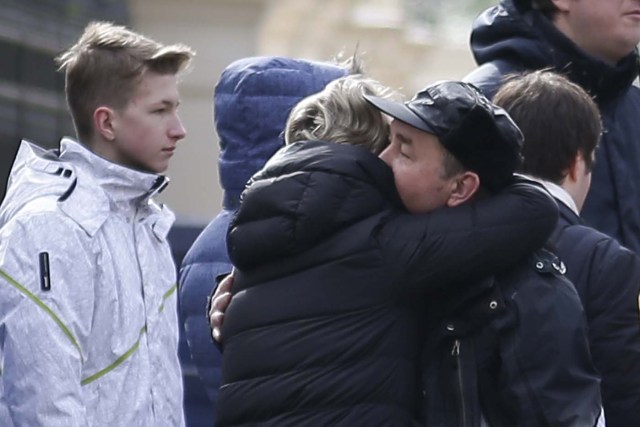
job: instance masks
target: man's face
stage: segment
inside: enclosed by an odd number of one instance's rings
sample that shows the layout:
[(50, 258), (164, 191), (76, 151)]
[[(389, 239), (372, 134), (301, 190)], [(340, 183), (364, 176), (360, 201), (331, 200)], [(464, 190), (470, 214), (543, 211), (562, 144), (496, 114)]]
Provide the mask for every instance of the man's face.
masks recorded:
[(112, 143), (110, 160), (123, 165), (148, 172), (157, 173), (163, 172), (168, 168), (169, 160), (173, 155), (178, 141), (185, 137), (186, 132), (177, 113), (179, 102), (179, 96), (176, 75), (159, 74), (147, 71), (144, 75), (134, 95), (124, 109), (114, 111), (113, 124), (115, 138)]
[(414, 213), (427, 213), (437, 208), (446, 206), (454, 184), (454, 178), (444, 178), (443, 162), (445, 153), (444, 149), (435, 135), (424, 132), (397, 120), (393, 120), (390, 125), (391, 144), (378, 156), (393, 169), (396, 186), (402, 201), (409, 212)]
[(610, 63), (616, 63), (631, 52), (640, 41), (640, 0), (554, 0), (555, 5), (561, 10), (554, 19), (556, 26), (579, 46), (590, 54)]

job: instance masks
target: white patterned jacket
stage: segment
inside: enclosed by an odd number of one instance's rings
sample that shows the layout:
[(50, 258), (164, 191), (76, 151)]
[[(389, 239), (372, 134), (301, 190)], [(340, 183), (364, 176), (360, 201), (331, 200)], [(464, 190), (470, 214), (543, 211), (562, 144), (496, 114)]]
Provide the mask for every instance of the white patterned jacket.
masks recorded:
[(62, 139), (60, 153), (46, 151), (27, 142), (22, 143), (13, 166), (5, 199), (0, 208), (0, 426), (183, 426), (182, 385), (177, 351), (178, 335), (175, 268), (166, 238), (174, 219), (173, 212), (151, 200), (168, 182), (167, 178), (126, 168), (103, 159), (75, 141)]

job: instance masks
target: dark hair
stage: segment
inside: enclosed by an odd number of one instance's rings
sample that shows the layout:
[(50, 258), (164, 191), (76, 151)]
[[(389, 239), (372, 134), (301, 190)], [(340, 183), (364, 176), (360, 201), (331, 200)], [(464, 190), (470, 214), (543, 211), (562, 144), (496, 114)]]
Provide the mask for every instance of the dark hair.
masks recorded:
[(510, 76), (494, 97), (494, 102), (504, 108), (520, 128), (524, 136), (523, 154), (524, 160), (520, 168), (521, 172), (559, 184), (563, 181), (577, 154), (581, 154), (588, 169), (592, 167), (594, 151), (597, 145), (602, 131), (602, 127), (599, 110), (592, 98), (578, 85), (569, 81), (566, 77), (548, 70), (540, 70), (520, 75)]

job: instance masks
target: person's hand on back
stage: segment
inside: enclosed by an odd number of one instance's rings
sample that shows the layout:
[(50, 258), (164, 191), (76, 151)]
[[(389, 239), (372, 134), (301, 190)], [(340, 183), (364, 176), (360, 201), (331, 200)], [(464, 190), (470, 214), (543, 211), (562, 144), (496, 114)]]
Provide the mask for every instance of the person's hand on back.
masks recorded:
[(234, 279), (233, 274), (229, 274), (220, 282), (211, 298), (208, 312), (208, 316), (212, 337), (217, 343), (222, 343), (222, 339), (221, 330), (224, 319), (225, 312), (231, 300), (231, 289)]

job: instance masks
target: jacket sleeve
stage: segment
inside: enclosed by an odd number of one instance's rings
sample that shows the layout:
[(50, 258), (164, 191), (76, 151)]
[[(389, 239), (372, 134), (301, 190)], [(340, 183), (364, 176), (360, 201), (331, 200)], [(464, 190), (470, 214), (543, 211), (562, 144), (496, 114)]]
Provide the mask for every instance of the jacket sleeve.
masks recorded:
[(448, 283), (465, 281), (506, 270), (519, 260), (544, 244), (557, 222), (558, 210), (555, 202), (547, 192), (536, 185), (518, 181), (492, 197), (453, 208), (444, 208), (425, 215), (400, 215), (392, 217), (384, 225), (378, 236), (381, 246), (385, 247), (386, 259), (401, 282), (410, 289), (426, 291)]
[(93, 306), (92, 264), (78, 233), (84, 232), (65, 225), (64, 219), (37, 215), (22, 222), (14, 221), (7, 224), (0, 233), (0, 320), (2, 327), (0, 338), (1, 352), (3, 360), (2, 373), (3, 402), (6, 406), (4, 425), (29, 426), (88, 426), (82, 395), (81, 384), (83, 360), (86, 356), (82, 344), (90, 329)]
[(580, 299), (573, 285), (562, 276), (553, 273), (552, 260), (541, 257), (534, 260), (535, 264), (528, 275), (523, 268), (515, 277), (499, 279), (507, 308), (505, 315), (492, 325), (501, 328), (500, 341), (500, 380), (503, 402), (509, 402), (516, 413), (517, 425), (525, 427), (553, 426), (579, 427), (596, 425), (602, 410), (600, 386), (600, 377), (593, 365), (589, 347), (587, 322)]
[(602, 375), (602, 392), (607, 425), (615, 427), (640, 426), (640, 386), (640, 315), (639, 311), (640, 283), (640, 258), (614, 241), (608, 239), (600, 244), (595, 254), (590, 273), (592, 280), (589, 286), (589, 295), (585, 303), (589, 319), (589, 330), (591, 349), (595, 365)]
[(180, 302), (187, 341), (193, 362), (211, 401), (215, 403), (220, 381), (222, 359), (220, 346), (212, 340), (208, 319), (208, 299), (216, 289), (219, 277), (229, 275), (233, 269), (226, 252), (226, 232), (230, 215), (222, 213), (215, 218), (202, 232), (191, 247), (184, 260), (180, 270)]

